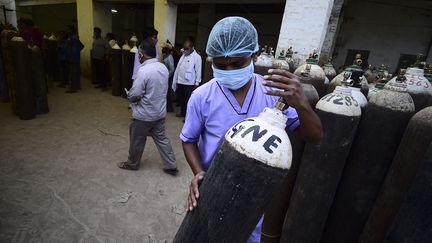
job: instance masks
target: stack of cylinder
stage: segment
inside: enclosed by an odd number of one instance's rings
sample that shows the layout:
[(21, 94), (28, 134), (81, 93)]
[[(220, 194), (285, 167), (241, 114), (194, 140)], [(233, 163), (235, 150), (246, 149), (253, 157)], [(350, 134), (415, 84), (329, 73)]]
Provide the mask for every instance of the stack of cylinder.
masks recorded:
[(320, 145), (316, 145), (306, 144), (299, 168), (294, 188), (291, 197), (284, 224), (281, 238), (281, 242), (319, 242), (332, 201), (335, 193), (358, 125), (361, 117), (361, 110), (359, 104), (352, 98), (350, 88), (338, 86), (334, 92), (323, 97), (316, 105), (316, 111), (323, 125), (324, 135), (324, 139)]

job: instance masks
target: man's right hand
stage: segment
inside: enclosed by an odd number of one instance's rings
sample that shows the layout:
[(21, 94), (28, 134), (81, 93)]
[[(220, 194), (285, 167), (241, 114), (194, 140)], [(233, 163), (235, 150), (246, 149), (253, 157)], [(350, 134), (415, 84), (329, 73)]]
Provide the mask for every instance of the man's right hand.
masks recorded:
[(193, 210), (193, 209), (197, 207), (197, 201), (199, 198), (199, 187), (205, 175), (205, 173), (206, 172), (202, 171), (198, 173), (197, 173), (191, 182), (190, 186), (190, 190), (189, 195), (187, 201), (187, 211), (189, 212)]

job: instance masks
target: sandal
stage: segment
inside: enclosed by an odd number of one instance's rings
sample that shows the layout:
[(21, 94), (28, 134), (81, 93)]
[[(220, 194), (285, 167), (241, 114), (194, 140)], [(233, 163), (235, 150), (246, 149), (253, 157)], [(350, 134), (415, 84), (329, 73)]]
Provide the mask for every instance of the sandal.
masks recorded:
[(118, 165), (119, 168), (127, 170), (138, 170), (134, 168), (133, 168), (126, 162), (120, 162)]

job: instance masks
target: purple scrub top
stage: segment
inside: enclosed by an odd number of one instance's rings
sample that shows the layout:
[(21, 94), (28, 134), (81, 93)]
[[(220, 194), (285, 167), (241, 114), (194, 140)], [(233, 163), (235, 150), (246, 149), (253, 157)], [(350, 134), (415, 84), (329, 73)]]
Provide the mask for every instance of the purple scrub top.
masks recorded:
[[(264, 91), (272, 89), (263, 85), (264, 80), (261, 75), (253, 74), (252, 83), (249, 89), (242, 107), (239, 104), (230, 90), (221, 85), (215, 78), (211, 80), (194, 91), (188, 103), (185, 123), (181, 132), (180, 137), (183, 142), (198, 142), (198, 146), (202, 161), (204, 170), (207, 171), (227, 131), (235, 124), (244, 119), (257, 116), (263, 111), (265, 107), (273, 107), (279, 97), (266, 95)], [(292, 131), (296, 129), (300, 124), (296, 110), (290, 107), (283, 112), (288, 117), (287, 128)], [(262, 219), (261, 219), (247, 243), (259, 243), (260, 239)]]

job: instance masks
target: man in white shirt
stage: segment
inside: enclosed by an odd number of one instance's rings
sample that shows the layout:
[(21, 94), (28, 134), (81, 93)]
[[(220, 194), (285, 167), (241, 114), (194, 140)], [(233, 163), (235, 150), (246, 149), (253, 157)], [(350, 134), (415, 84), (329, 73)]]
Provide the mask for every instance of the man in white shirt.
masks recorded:
[(192, 93), (195, 88), (199, 85), (201, 81), (202, 71), (202, 61), (201, 57), (194, 49), (194, 37), (186, 37), (183, 46), (183, 54), (178, 63), (173, 79), (173, 83), (172, 87), (175, 92), (177, 90), (178, 99), (180, 100), (181, 112), (176, 117), (186, 117), (186, 112), (187, 104)]
[(145, 146), (147, 136), (151, 136), (153, 139), (164, 163), (164, 167), (163, 171), (168, 174), (175, 175), (178, 173), (176, 161), (170, 141), (165, 133), (166, 101), (166, 94), (168, 87), (168, 81), (169, 73), (166, 67), (156, 59), (156, 49), (153, 43), (143, 41), (139, 47), (139, 62), (142, 64), (138, 71), (137, 75), (132, 87), (127, 93), (128, 98), (131, 103), (132, 115), (133, 119), (130, 125), (130, 143), (128, 160), (118, 164), (119, 168), (130, 170), (139, 170), (140, 162)]

